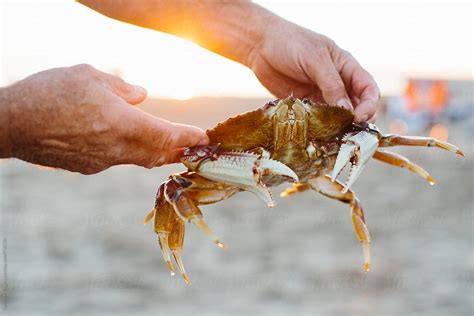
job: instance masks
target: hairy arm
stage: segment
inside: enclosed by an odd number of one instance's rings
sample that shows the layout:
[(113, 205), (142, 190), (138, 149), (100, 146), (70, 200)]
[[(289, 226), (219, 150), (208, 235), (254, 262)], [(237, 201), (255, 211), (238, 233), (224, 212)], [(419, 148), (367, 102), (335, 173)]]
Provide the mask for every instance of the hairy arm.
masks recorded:
[(252, 69), (259, 80), (270, 92), (281, 99), (291, 94), (297, 97), (308, 97), (316, 101), (339, 105), (354, 110), (356, 120), (361, 121), (374, 120), (379, 96), (379, 90), (373, 78), (357, 61), (351, 54), (337, 46), (334, 41), (322, 35), (294, 24), (249, 1), (203, 0), (199, 1), (179, 0), (143, 0), (139, 1), (115, 0), (78, 0), (83, 4), (109, 17), (129, 23), (190, 39), (206, 49), (243, 64)]
[(257, 5), (248, 1), (226, 1), (206, 0), (200, 1), (178, 0), (145, 0), (141, 1), (113, 0), (79, 0), (79, 2), (111, 18), (147, 28), (190, 39), (205, 48), (230, 59), (248, 65), (248, 58), (255, 45), (261, 40), (263, 26), (278, 17), (272, 13)]

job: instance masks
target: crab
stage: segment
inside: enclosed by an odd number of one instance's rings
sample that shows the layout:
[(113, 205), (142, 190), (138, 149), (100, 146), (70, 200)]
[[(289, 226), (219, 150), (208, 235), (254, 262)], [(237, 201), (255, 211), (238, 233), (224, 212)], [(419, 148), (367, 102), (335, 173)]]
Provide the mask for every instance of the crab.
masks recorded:
[[(454, 145), (433, 138), (382, 134), (375, 125), (365, 122), (355, 123), (353, 113), (345, 108), (295, 98), (291, 96), (285, 99), (271, 101), (261, 107), (226, 120), (207, 132), (211, 145), (184, 148), (181, 161), (189, 170), (171, 175), (158, 189), (154, 209), (146, 216), (144, 224), (154, 218), (154, 227), (163, 257), (173, 276), (175, 272), (171, 259), (172, 255), (185, 281), (190, 283), (181, 258), (186, 222), (191, 223), (211, 238), (218, 247), (226, 248), (204, 221), (203, 215), (198, 206), (218, 202), (228, 198), (239, 192), (248, 191), (253, 193), (270, 207), (274, 207), (276, 203), (268, 187), (279, 185), (285, 182), (293, 182), (292, 186), (281, 193), (282, 198), (310, 189), (349, 205), (351, 217), (356, 236), (362, 245), (363, 255), (363, 270), (368, 272), (370, 264), (370, 235), (361, 204), (351, 188), (371, 158), (415, 172), (433, 185), (435, 181), (424, 169), (400, 155), (380, 149), (397, 145), (437, 147), (464, 156), (463, 152)], [(350, 164), (348, 176), (344, 182), (338, 181), (341, 171)]]

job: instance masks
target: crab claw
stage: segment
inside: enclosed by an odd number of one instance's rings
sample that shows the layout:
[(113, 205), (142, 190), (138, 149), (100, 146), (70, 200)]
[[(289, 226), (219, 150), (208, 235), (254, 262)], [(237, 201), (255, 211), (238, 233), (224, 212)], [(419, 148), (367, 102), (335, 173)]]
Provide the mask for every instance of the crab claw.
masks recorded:
[(212, 180), (234, 185), (244, 190), (249, 191), (255, 194), (266, 203), (270, 207), (274, 207), (276, 204), (269, 190), (262, 181), (262, 177), (266, 175), (277, 175), (292, 178), (295, 182), (299, 181), (298, 177), (295, 172), (281, 162), (266, 158), (261, 158), (253, 153), (239, 152), (224, 153), (219, 154), (217, 160), (205, 162), (199, 168), (198, 173), (203, 176)]
[(278, 161), (267, 158), (263, 158), (256, 154), (248, 152), (220, 152), (216, 146), (209, 146), (205, 147), (201, 146), (188, 149), (182, 159), (183, 163), (191, 170), (206, 178), (216, 181), (235, 186), (243, 190), (252, 192), (265, 202), (270, 208), (276, 205), (270, 192), (262, 180), (263, 176), (269, 175), (282, 176), (292, 178), (295, 182), (299, 181), (298, 177), (294, 171), (284, 164)]
[(334, 167), (331, 179), (334, 182), (346, 165), (351, 164), (349, 175), (345, 183), (342, 191), (343, 193), (347, 192), (360, 175), (367, 162), (374, 154), (378, 147), (379, 140), (377, 136), (371, 133), (364, 131), (362, 131), (356, 134), (351, 134), (345, 137), (339, 151)]
[(285, 176), (293, 179), (295, 183), (299, 183), (299, 179), (296, 173), (290, 168), (284, 164), (276, 160), (271, 159), (267, 158), (262, 158), (259, 160), (259, 164), (258, 169), (265, 174), (277, 175), (281, 176)]

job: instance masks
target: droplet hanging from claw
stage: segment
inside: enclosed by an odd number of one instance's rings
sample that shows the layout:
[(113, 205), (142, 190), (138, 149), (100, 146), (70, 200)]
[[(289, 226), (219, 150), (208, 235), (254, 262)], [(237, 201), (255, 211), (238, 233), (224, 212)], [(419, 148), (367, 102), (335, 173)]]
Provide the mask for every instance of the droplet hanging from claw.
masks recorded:
[(222, 249), (227, 249), (227, 246), (221, 242), (219, 241), (215, 243), (217, 244), (217, 246)]
[(223, 249), (227, 249), (227, 246), (218, 239), (218, 238), (212, 231), (208, 226), (202, 219), (202, 218), (198, 216), (195, 216), (190, 219), (190, 222), (193, 224), (205, 234), (210, 237), (219, 248)]

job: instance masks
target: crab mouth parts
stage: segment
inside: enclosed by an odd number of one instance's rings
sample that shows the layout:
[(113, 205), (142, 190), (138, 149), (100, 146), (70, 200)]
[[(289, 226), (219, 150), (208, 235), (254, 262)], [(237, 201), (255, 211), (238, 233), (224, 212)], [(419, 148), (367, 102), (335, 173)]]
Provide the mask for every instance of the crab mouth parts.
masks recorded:
[(349, 175), (344, 183), (343, 193), (347, 192), (359, 177), (368, 161), (374, 154), (378, 147), (379, 140), (377, 136), (371, 133), (364, 131), (354, 134), (347, 135), (343, 138), (343, 142), (338, 153), (331, 177), (331, 180), (334, 182), (346, 166), (350, 165)]

